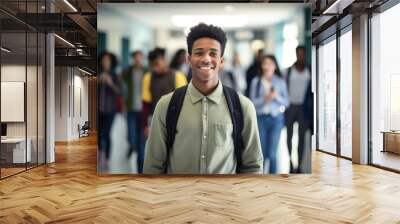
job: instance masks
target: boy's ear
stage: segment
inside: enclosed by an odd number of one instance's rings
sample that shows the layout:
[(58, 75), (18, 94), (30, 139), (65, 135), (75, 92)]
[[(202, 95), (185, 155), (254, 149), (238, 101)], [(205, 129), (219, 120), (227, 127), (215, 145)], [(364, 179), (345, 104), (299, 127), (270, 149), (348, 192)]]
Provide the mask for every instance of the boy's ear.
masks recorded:
[(189, 64), (190, 68), (192, 68), (191, 62), (190, 59), (190, 55), (189, 53), (186, 59), (188, 64)]

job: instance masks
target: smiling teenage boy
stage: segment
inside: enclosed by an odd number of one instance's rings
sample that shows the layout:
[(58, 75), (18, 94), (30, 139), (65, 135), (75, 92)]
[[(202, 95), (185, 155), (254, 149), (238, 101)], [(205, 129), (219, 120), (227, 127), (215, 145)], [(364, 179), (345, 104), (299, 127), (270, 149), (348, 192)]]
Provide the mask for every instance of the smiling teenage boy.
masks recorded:
[(145, 152), (144, 174), (224, 174), (247, 173), (262, 173), (263, 167), (263, 160), (259, 137), (255, 108), (249, 99), (222, 85), (218, 77), (218, 73), (224, 62), (223, 56), (226, 42), (226, 34), (221, 28), (201, 23), (191, 28), (187, 37), (188, 53), (188, 60), (193, 73), (192, 81), (186, 86), (180, 88), (162, 97), (156, 107), (152, 121), (150, 133)]

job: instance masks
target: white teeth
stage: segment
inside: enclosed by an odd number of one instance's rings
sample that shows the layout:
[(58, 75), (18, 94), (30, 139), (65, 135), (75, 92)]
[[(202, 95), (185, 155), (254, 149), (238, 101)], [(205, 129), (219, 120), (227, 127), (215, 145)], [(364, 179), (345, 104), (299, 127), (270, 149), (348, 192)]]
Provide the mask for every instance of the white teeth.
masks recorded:
[(200, 67), (200, 69), (205, 70), (209, 70), (213, 68), (211, 67)]

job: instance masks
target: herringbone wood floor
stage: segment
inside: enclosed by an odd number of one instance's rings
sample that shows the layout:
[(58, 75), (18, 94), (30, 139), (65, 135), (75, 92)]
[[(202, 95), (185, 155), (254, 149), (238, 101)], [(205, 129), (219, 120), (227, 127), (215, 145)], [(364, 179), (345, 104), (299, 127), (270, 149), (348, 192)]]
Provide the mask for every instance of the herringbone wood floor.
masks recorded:
[(158, 177), (122, 176), (97, 176), (96, 171), (96, 143), (94, 138), (85, 138), (81, 140), (64, 144), (58, 144), (56, 148), (56, 163), (40, 167), (7, 179), (0, 181), (0, 223), (172, 223), (374, 223), (400, 223), (400, 175), (368, 166), (351, 165), (351, 162), (318, 152), (313, 153), (313, 175), (247, 177)]

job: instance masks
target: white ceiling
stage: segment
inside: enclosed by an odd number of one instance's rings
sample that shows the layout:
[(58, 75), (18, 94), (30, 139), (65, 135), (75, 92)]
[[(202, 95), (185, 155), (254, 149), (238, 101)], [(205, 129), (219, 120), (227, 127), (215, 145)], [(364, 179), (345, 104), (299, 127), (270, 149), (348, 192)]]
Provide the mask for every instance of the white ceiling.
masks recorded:
[[(102, 7), (110, 9), (116, 13), (120, 13), (129, 18), (137, 20), (152, 27), (170, 29), (179, 29), (171, 22), (171, 17), (174, 15), (237, 15), (246, 17), (248, 22), (246, 26), (247, 28), (264, 27), (290, 18), (296, 11), (303, 10), (305, 4), (298, 4), (244, 3), (192, 3), (188, 4), (182, 3), (161, 3), (157, 4), (151, 3), (133, 3), (107, 3), (103, 4), (98, 4), (98, 7)], [(101, 9), (97, 12), (101, 13)]]

